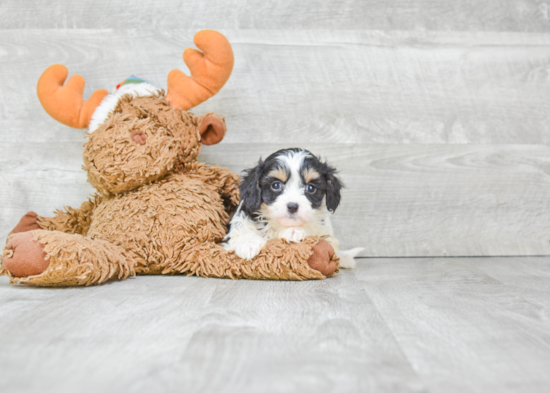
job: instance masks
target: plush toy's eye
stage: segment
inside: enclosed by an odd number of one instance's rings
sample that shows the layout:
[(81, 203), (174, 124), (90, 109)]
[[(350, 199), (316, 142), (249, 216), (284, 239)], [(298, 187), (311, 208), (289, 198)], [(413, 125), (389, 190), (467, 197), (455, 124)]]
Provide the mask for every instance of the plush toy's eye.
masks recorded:
[(315, 186), (314, 186), (310, 184), (309, 183), (306, 187), (306, 192), (310, 193), (314, 193), (316, 190)]
[(273, 182), (271, 185), (272, 190), (277, 191), (278, 191), (282, 189), (282, 183), (279, 181), (275, 181), (277, 182)]

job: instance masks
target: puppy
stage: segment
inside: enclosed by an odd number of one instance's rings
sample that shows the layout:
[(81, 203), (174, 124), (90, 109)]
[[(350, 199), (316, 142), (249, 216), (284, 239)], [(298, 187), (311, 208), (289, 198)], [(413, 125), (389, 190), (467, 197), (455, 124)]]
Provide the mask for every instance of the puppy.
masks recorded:
[(336, 169), (306, 150), (298, 148), (278, 150), (264, 161), (260, 160), (256, 167), (246, 170), (240, 187), (241, 195), (241, 202), (230, 223), (230, 229), (225, 239), (224, 248), (234, 251), (239, 257), (249, 260), (257, 255), (268, 240), (279, 238), (292, 242), (300, 242), (307, 236), (329, 236), (325, 239), (331, 243), (340, 259), (340, 268), (355, 268), (354, 258), (363, 248), (339, 252), (339, 242), (334, 238), (330, 218), (340, 203), (343, 184), (336, 176)]

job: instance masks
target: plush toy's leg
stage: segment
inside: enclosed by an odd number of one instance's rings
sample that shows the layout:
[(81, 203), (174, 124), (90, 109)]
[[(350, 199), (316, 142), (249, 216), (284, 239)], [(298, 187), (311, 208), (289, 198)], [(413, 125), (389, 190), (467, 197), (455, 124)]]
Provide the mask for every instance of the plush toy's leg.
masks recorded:
[(9, 234), (13, 234), (38, 229), (46, 229), (52, 231), (56, 230), (67, 233), (76, 233), (85, 235), (90, 225), (93, 212), (97, 205), (103, 198), (96, 195), (85, 202), (77, 209), (65, 206), (64, 210), (56, 210), (53, 217), (42, 217), (31, 211), (24, 215), (16, 226)]
[(114, 278), (122, 279), (135, 274), (135, 268), (138, 262), (135, 256), (119, 247), (101, 240), (93, 240), (80, 235), (63, 233), (58, 231), (35, 230), (26, 232), (10, 235), (0, 262), (0, 273), (4, 273), (10, 277), (12, 283), (19, 283), (40, 286), (70, 286), (99, 284), (109, 279)]
[(40, 229), (38, 222), (38, 217), (37, 213), (30, 211), (25, 214), (20, 220), (13, 230), (8, 234), (11, 235), (17, 233), (25, 232), (33, 230)]
[(313, 254), (308, 258), (308, 265), (313, 269), (318, 271), (326, 276), (332, 276), (338, 267), (338, 260), (335, 261), (335, 250), (329, 242), (324, 240), (321, 240), (316, 244), (312, 247)]
[(322, 279), (328, 276), (332, 276), (338, 269), (338, 260), (331, 245), (327, 241), (317, 238), (310, 237), (299, 243), (288, 243), (282, 240), (274, 240), (269, 242), (255, 258), (249, 261), (239, 258), (235, 253), (225, 250), (221, 245), (213, 243), (190, 244), (180, 253), (177, 263), (165, 264), (163, 273), (182, 273), (190, 275), (198, 275), (206, 277), (288, 280)]

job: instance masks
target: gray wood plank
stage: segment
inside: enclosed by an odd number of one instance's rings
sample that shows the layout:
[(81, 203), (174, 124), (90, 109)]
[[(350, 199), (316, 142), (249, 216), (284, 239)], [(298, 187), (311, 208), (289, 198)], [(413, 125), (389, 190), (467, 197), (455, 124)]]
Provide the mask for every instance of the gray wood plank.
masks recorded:
[(549, 31), (549, 9), (547, 3), (534, 0), (508, 0), (504, 2), (496, 0), (477, 1), (473, 0), (418, 0), (414, 1), (400, 0), (341, 0), (337, 1), (309, 0), (300, 1), (284, 0), (269, 2), (258, 0), (211, 0), (206, 3), (200, 0), (176, 1), (172, 0), (144, 1), (134, 1), (130, 7), (127, 2), (117, 0), (77, 1), (58, 0), (35, 2), (30, 13), (28, 3), (12, 0), (3, 0), (0, 6), (0, 25), (4, 28), (40, 28), (44, 29), (57, 28), (63, 29), (86, 28), (134, 28), (143, 26), (162, 28), (201, 28), (278, 29), (282, 27), (292, 29), (348, 29), (365, 30), (369, 29), (392, 30), (495, 31)]
[[(473, 255), (550, 255), (550, 176), (550, 147), (534, 145), (354, 145), (341, 144), (337, 145), (307, 143), (302, 146), (327, 159), (338, 168), (347, 187), (344, 191), (342, 204), (333, 217), (336, 236), (341, 239), (343, 248), (365, 246), (364, 256), (440, 256)], [(0, 242), (26, 211), (34, 210), (43, 215), (50, 215), (54, 209), (67, 205), (78, 207), (93, 190), (86, 182), (86, 175), (81, 169), (81, 142), (0, 143), (0, 177), (3, 186), (0, 190)], [(223, 142), (216, 146), (204, 147), (200, 157), (201, 161), (228, 167), (237, 173), (254, 165), (261, 156), (265, 157), (277, 149), (292, 145), (266, 144), (233, 144)]]
[(5, 277), (0, 278), (0, 343), (2, 347), (0, 388), (4, 392), (126, 391), (277, 392), (287, 391), (470, 392), (546, 392), (550, 384), (550, 321), (548, 317), (550, 268), (548, 257), (515, 258), (444, 258), (360, 259), (357, 270), (341, 272), (334, 278), (319, 282), (273, 282), (231, 281), (190, 277), (141, 277), (90, 288), (48, 289), (9, 286)]
[(550, 330), (548, 285), (550, 278), (550, 261), (548, 257), (535, 258), (461, 258), (400, 260), (380, 259), (362, 260), (356, 274), (401, 346), (412, 367), (421, 377), (430, 392), (547, 392), (550, 387)]
[[(347, 187), (344, 191), (342, 204), (333, 217), (336, 236), (341, 239), (344, 248), (365, 247), (364, 256), (464, 256), (487, 255), (550, 255), (550, 176), (550, 150), (548, 146), (526, 145), (372, 145), (322, 144), (306, 143), (300, 145), (327, 159), (338, 168)], [(262, 144), (258, 145), (220, 145), (203, 149), (202, 160), (227, 166), (236, 172), (254, 165), (260, 155), (264, 157), (277, 149), (294, 145), (289, 143), (285, 145)]]
[(426, 391), (424, 385), (411, 369), (395, 340), (353, 274), (343, 274), (331, 280), (312, 282), (278, 282), (230, 281), (190, 277), (140, 277), (92, 288), (60, 289), (37, 289), (8, 286), (5, 277), (0, 279), (0, 344), (2, 348), (0, 389), (4, 392), (148, 392), (153, 391), (184, 392), (417, 392)]
[[(311, 142), (350, 143), (481, 143), (485, 144), (550, 143), (550, 125), (546, 103), (550, 101), (550, 83), (547, 77), (547, 61), (550, 55), (550, 35), (537, 33), (513, 33), (399, 32), (226, 30), (226, 34), (233, 43), (236, 59), (233, 75), (218, 96), (196, 108), (196, 112), (214, 111), (226, 116), (231, 130), (227, 138), (229, 143), (304, 143)], [(0, 81), (0, 136), (3, 141), (19, 141), (24, 137), (35, 141), (56, 139), (67, 132), (64, 127), (49, 119), (35, 96), (36, 81), (45, 67), (56, 62), (66, 63), (72, 73), (81, 73), (87, 80), (86, 95), (98, 88), (111, 88), (133, 73), (163, 88), (171, 68), (187, 69), (181, 59), (183, 49), (192, 45), (193, 30), (141, 30), (0, 30), (0, 63), (4, 77)]]

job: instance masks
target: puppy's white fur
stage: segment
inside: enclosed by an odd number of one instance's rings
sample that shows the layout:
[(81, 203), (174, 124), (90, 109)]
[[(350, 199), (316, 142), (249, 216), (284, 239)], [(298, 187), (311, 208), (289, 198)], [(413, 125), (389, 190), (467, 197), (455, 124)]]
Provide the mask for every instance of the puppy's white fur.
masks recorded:
[[(254, 258), (260, 251), (269, 239), (284, 239), (290, 242), (300, 242), (307, 236), (326, 236), (326, 240), (332, 245), (340, 259), (340, 268), (355, 268), (356, 264), (354, 257), (364, 248), (357, 248), (347, 251), (340, 251), (338, 241), (334, 237), (329, 212), (324, 201), (319, 208), (314, 209), (305, 194), (305, 189), (300, 176), (300, 172), (304, 159), (310, 155), (305, 151), (298, 151), (276, 157), (291, 171), (289, 179), (285, 184), (284, 190), (271, 205), (262, 204), (256, 220), (252, 220), (242, 209), (242, 201), (231, 221), (231, 228), (226, 238), (225, 248), (234, 251), (239, 257), (249, 260)], [(287, 205), (290, 203), (297, 203), (299, 207), (295, 214), (289, 215)]]

